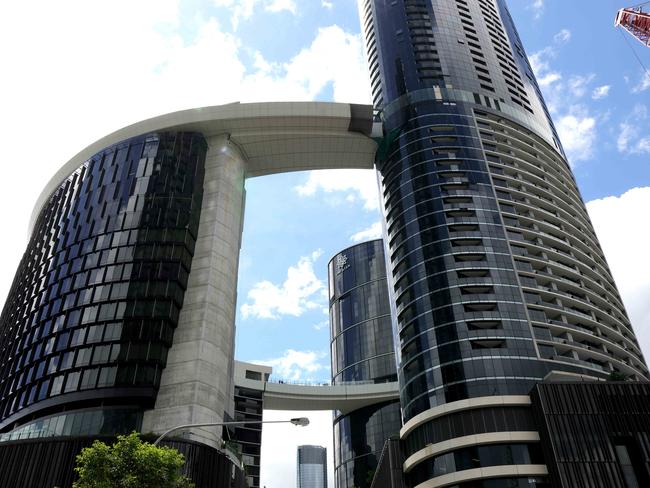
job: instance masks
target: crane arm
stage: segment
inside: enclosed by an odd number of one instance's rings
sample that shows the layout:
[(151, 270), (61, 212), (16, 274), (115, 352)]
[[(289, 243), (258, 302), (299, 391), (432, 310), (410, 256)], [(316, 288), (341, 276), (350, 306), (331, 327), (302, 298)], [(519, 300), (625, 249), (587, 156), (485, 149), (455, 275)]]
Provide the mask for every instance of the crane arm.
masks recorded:
[(650, 47), (650, 13), (645, 12), (640, 8), (626, 8), (620, 10), (617, 14), (615, 22), (615, 26), (622, 26), (643, 44), (646, 46)]

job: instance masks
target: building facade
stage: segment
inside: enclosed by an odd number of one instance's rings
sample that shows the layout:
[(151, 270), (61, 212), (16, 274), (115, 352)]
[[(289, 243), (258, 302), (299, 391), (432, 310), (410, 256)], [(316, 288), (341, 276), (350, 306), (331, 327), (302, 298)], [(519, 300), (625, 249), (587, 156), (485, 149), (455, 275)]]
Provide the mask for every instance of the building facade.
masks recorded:
[(544, 382), (535, 386), (531, 394), (533, 412), (539, 429), (542, 447), (549, 471), (549, 485), (555, 488), (639, 488), (650, 485), (650, 384), (633, 382), (584, 383), (550, 383)]
[(384, 208), (391, 300), (395, 304), (400, 393), (403, 422), (404, 470), (409, 486), (544, 486), (548, 479), (530, 406), (529, 390), (553, 371), (601, 380), (619, 375), (636, 380), (648, 380), (648, 370), (537, 83), (504, 0), (360, 0), (361, 23), (366, 39), (375, 108), (381, 111), (385, 137), (377, 157)]
[(298, 446), (297, 453), (297, 488), (327, 488), (327, 451), (325, 447), (309, 445)]
[[(355, 245), (340, 252), (331, 259), (328, 266), (331, 338), (332, 385), (343, 384), (351, 382), (370, 383), (396, 382), (397, 378), (391, 315), (388, 291), (383, 241), (379, 239)], [(334, 411), (334, 443), (335, 481), (338, 488), (366, 488), (370, 486), (385, 442), (392, 436), (398, 436), (401, 425), (399, 401), (384, 401), (349, 412)]]
[[(264, 385), (268, 380), (272, 372), (271, 367), (235, 361), (234, 392), (234, 422), (247, 422), (243, 425), (235, 426), (229, 430), (227, 439), (237, 444), (249, 488), (260, 488), (261, 451), (262, 439), (262, 427), (264, 404)], [(257, 382), (262, 382), (261, 389)]]
[[(614, 486), (647, 485), (645, 389), (648, 370), (505, 0), (360, 0), (361, 19), (367, 45), (374, 102), (382, 123), (375, 123), (372, 106), (314, 103), (233, 104), (172, 113), (130, 125), (90, 145), (62, 167), (42, 192), (33, 213), (29, 242), (0, 317), (0, 449), (17, 462), (2, 465), (6, 479), (19, 480), (53, 454), (62, 460), (29, 487), (69, 486), (74, 453), (94, 438), (139, 431), (158, 434), (181, 424), (216, 423), (235, 418), (259, 419), (263, 398), (281, 405), (286, 400), (347, 408), (336, 414), (337, 482), (343, 486), (368, 484), (383, 442), (400, 422), (393, 392), (383, 384), (398, 377), (401, 414), (400, 444), (390, 443), (390, 467), (403, 451), (401, 473), (389, 468), (390, 480), (404, 477), (407, 486), (474, 488), (587, 484), (599, 474)], [(264, 378), (253, 388), (233, 381), (237, 277), (247, 178), (288, 171), (377, 167), (384, 208), (385, 260), (376, 241), (340, 253), (330, 265), (333, 385), (327, 391), (281, 385), (268, 389)], [(244, 475), (220, 450), (225, 437), (222, 428), (189, 429), (185, 439), (172, 439), (187, 452), (195, 482), (205, 474), (206, 458), (220, 466), (220, 486), (240, 486)], [(249, 483), (257, 483), (259, 428), (245, 428), (234, 435), (248, 448)], [(630, 379), (618, 385), (554, 385), (557, 378), (580, 380)], [(325, 454), (304, 449), (304, 467), (325, 465)], [(563, 429), (574, 415), (592, 416), (569, 436)], [(616, 403), (614, 395), (632, 396), (634, 401)], [(597, 439), (602, 448), (583, 457)], [(215, 486), (212, 478), (196, 486)]]
[[(328, 168), (372, 168), (376, 144), (370, 137), (373, 123), (371, 106), (307, 103), (234, 104), (182, 111), (139, 122), (107, 136), (86, 148), (61, 168), (41, 193), (33, 214), (28, 247), (19, 266), (0, 319), (0, 443), (28, 439), (35, 447), (44, 442), (80, 437), (90, 439), (138, 431), (159, 434), (178, 425), (222, 422), (242, 415), (241, 408), (262, 398), (254, 391), (234, 387), (234, 345), (237, 277), (245, 195), (245, 178), (286, 171)], [(195, 449), (204, 458), (226, 440), (220, 427), (188, 428), (184, 440), (204, 447)], [(249, 439), (248, 448), (259, 443), (260, 429), (241, 428), (234, 436)], [(250, 481), (259, 481), (259, 458), (253, 451), (247, 454)], [(65, 459), (74, 463), (75, 443), (69, 444)], [(198, 479), (202, 463), (193, 461)], [(53, 486), (49, 477), (42, 486)]]

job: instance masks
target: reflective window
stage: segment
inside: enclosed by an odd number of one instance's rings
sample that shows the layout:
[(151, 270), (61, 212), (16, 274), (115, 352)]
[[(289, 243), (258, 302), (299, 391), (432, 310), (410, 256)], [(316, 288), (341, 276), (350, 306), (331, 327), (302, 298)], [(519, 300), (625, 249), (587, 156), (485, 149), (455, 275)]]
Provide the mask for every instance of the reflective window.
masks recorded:
[[(24, 258), (17, 272), (0, 324), (13, 340), (0, 343), (0, 420), (7, 419), (24, 407), (52, 396), (83, 391), (88, 399), (95, 388), (148, 386), (150, 396), (155, 392), (177, 322), (193, 254), (202, 197), (203, 173), (206, 145), (202, 135), (191, 133), (159, 133), (140, 136), (104, 149), (85, 162), (65, 180), (44, 205), (38, 217)], [(141, 402), (142, 392), (136, 394)]]

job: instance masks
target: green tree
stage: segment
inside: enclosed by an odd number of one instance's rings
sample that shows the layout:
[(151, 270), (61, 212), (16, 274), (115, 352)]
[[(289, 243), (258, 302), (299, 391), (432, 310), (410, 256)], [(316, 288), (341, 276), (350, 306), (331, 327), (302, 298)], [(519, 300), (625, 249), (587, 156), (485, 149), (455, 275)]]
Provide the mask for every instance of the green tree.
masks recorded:
[(127, 436), (118, 436), (116, 441), (111, 447), (100, 441), (95, 441), (91, 447), (84, 448), (77, 458), (77, 465), (75, 470), (80, 477), (73, 485), (73, 488), (193, 488), (194, 484), (187, 478), (181, 474), (181, 469), (184, 463), (184, 456), (173, 448), (165, 447), (157, 447), (142, 441), (137, 433), (134, 432)]

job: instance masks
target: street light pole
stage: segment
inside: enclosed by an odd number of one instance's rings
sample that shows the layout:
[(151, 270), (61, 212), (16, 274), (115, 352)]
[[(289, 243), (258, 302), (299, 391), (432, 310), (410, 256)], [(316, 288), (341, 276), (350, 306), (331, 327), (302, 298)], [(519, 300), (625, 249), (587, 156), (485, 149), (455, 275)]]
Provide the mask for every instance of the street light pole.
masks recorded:
[(217, 426), (227, 426), (240, 425), (253, 424), (276, 423), (290, 423), (299, 426), (305, 426), (309, 425), (309, 419), (305, 417), (298, 418), (293, 418), (289, 420), (263, 421), (246, 421), (224, 422), (218, 422), (194, 424), (188, 424), (176, 426), (166, 431), (157, 438), (153, 444), (155, 447), (169, 434), (177, 430), (188, 428), (193, 428)]

